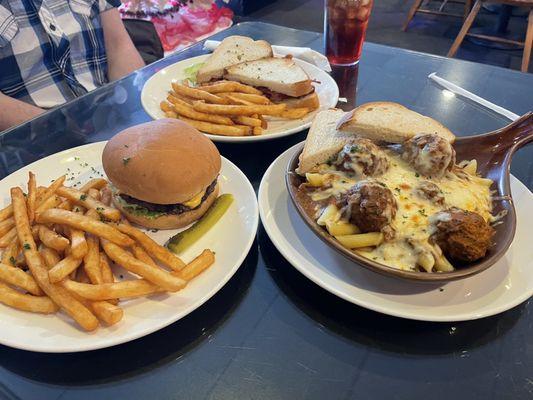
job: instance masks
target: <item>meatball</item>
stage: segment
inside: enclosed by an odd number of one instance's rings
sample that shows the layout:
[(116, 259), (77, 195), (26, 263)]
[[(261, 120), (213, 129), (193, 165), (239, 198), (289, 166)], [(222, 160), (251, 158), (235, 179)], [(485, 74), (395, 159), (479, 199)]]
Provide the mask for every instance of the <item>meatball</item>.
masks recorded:
[(431, 236), (431, 240), (439, 245), (444, 253), (452, 259), (467, 262), (472, 262), (484, 257), (490, 245), (494, 230), (479, 214), (456, 208), (452, 208), (438, 213), (430, 217), (431, 229), (433, 232)]
[(402, 157), (410, 163), (418, 173), (425, 176), (434, 177), (441, 177), (445, 174), (446, 170), (451, 170), (455, 162), (455, 152), (450, 142), (438, 135), (434, 134), (420, 134), (406, 141), (403, 146), (403, 153)]
[(378, 176), (383, 174), (389, 169), (389, 161), (385, 152), (371, 141), (363, 138), (358, 138), (345, 145), (343, 149), (339, 152), (336, 161), (333, 163), (341, 170), (350, 172), (362, 177), (371, 176)]
[(415, 194), (420, 198), (428, 200), (437, 205), (443, 205), (445, 200), (444, 194), (439, 187), (435, 184), (429, 181), (421, 181), (415, 189)]
[(363, 232), (375, 232), (380, 231), (389, 226), (395, 215), (397, 210), (397, 204), (391, 191), (381, 182), (365, 180), (367, 181), (360, 181), (349, 190), (346, 197), (346, 205), (345, 209), (350, 221), (358, 227)]

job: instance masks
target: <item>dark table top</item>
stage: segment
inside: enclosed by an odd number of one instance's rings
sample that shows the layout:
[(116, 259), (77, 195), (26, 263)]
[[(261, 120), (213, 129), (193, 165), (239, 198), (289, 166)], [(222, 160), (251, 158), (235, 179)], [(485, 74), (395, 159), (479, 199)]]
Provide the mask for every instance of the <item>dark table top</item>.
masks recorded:
[[(77, 354), (40, 354), (0, 347), (0, 398), (5, 399), (148, 399), (322, 399), (326, 398), (383, 399), (533, 399), (533, 373), (532, 306), (528, 302), (497, 316), (475, 321), (456, 323), (430, 323), (405, 320), (375, 313), (338, 299), (306, 279), (283, 259), (260, 226), (256, 242), (241, 268), (219, 293), (193, 313), (163, 330), (126, 344), (107, 349)], [(367, 43), (359, 68), (337, 69), (333, 71), (348, 102), (345, 107), (377, 100), (396, 101), (442, 122), (458, 135), (482, 133), (504, 126), (508, 121), (460, 99), (448, 96), (426, 79), (433, 71), (465, 88), (518, 114), (533, 110), (533, 76), (490, 66), (454, 60)], [(64, 149), (109, 138), (124, 128), (150, 119), (141, 106), (139, 98), (143, 83), (157, 70), (176, 61), (204, 53), (199, 44), (89, 94), (17, 128), (2, 133), (0, 140), (0, 175), (4, 176), (37, 159)], [(305, 138), (305, 132), (287, 138), (261, 143), (260, 156), (257, 144), (218, 145), (222, 154), (236, 163), (247, 175), (256, 189), (266, 168), (282, 151)], [(295, 30), (261, 23), (243, 23), (219, 34), (217, 38), (237, 34), (265, 39), (275, 44), (307, 46), (322, 50), (322, 34)], [(533, 149), (532, 145), (516, 154), (511, 171), (531, 189), (533, 185)]]

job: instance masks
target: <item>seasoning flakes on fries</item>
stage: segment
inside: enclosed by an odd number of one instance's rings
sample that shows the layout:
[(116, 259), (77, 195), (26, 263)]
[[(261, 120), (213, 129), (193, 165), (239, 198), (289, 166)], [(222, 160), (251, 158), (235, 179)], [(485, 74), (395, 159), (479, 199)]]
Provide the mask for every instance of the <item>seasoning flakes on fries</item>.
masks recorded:
[(271, 116), (283, 119), (299, 119), (304, 117), (313, 110), (306, 108), (300, 108), (288, 109), (286, 104), (275, 104), (260, 90), (254, 87), (237, 82), (227, 81), (223, 81), (196, 87), (192, 87), (175, 82), (171, 83), (172, 89), (166, 99), (160, 103), (160, 107), (167, 118), (177, 118), (183, 120), (202, 132), (222, 136), (243, 136), (262, 135), (269, 125), (263, 116)]
[[(143, 232), (129, 224), (117, 209), (109, 206), (107, 181), (99, 178), (90, 181), (79, 189), (62, 186), (66, 176), (61, 177), (45, 188), (37, 187), (35, 175), (30, 172), (28, 183), (28, 194), (18, 187), (11, 188), (11, 204), (0, 210), (0, 245), (3, 249), (0, 261), (0, 303), (27, 312), (50, 314), (65, 312), (84, 330), (93, 331), (101, 324), (108, 326), (118, 323), (125, 314), (119, 303), (121, 299), (143, 296), (166, 291), (175, 292), (184, 288), (187, 283), (212, 265), (216, 259), (214, 253), (207, 249), (187, 264), (164, 247), (159, 245)], [(116, 281), (115, 264), (139, 277), (134, 279)], [(226, 122), (228, 127), (251, 130), (252, 126), (238, 124), (228, 116), (219, 118), (217, 122)], [(215, 95), (206, 91), (194, 99), (206, 100)], [(190, 106), (189, 115), (201, 114)], [(191, 91), (178, 89), (179, 93), (191, 94)], [(223, 89), (228, 90), (227, 84)]]

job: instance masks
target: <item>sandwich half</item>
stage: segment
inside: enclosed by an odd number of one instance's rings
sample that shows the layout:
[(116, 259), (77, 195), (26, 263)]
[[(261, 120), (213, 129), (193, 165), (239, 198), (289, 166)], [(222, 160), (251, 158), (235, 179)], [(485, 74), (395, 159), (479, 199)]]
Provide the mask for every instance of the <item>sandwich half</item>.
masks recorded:
[(350, 132), (359, 136), (374, 140), (392, 143), (401, 143), (421, 133), (429, 133), (436, 134), (446, 139), (452, 144), (455, 139), (454, 134), (439, 122), (429, 117), (420, 114), (407, 108), (400, 104), (391, 102), (372, 102), (361, 105), (345, 115), (336, 128), (343, 132)]
[(287, 104), (287, 108), (296, 108), (305, 107), (311, 110), (319, 108), (319, 100), (311, 81), (305, 71), (299, 66), (295, 62), (292, 58), (278, 58), (270, 57), (257, 60), (241, 63), (227, 67), (223, 78), (231, 81), (235, 81), (255, 87), (262, 91), (273, 103), (283, 103)]
[(198, 71), (196, 79), (198, 83), (205, 83), (214, 80), (222, 79), (225, 68), (242, 62), (251, 61), (273, 56), (271, 45), (267, 42), (263, 40), (255, 41), (248, 37), (238, 36), (236, 35), (225, 38), (214, 51), (204, 64)]

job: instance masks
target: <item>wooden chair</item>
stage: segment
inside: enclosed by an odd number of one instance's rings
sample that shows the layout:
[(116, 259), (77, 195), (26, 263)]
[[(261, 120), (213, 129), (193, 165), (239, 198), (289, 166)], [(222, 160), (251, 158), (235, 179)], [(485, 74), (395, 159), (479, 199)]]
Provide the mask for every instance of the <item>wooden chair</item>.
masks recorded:
[[(501, 43), (505, 43), (512, 44), (524, 47), (521, 68), (521, 72), (527, 72), (529, 65), (533, 43), (533, 0), (477, 0), (466, 19), (461, 29), (447, 55), (449, 57), (454, 57), (458, 49), (466, 36), (470, 36)], [(523, 42), (507, 39), (495, 36), (484, 35), (471, 33), (468, 32), (481, 8), (484, 3), (496, 3), (516, 6), (527, 7), (530, 9), (528, 19), (528, 23), (525, 41)]]
[[(444, 0), (440, 6), (438, 11), (432, 10), (426, 8), (422, 8), (422, 4), (425, 0), (415, 0), (410, 10), (409, 10), (407, 18), (402, 28), (403, 32), (407, 30), (409, 24), (417, 12), (418, 13), (424, 13), (428, 14), (448, 16), (459, 17), (465, 19), (468, 15), (470, 11), (472, 4), (472, 0), (466, 0), (462, 1), (458, 0)], [(459, 14), (444, 12), (444, 8), (447, 3), (464, 3), (465, 5), (463, 14)]]

